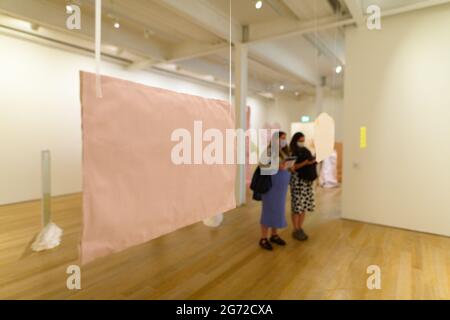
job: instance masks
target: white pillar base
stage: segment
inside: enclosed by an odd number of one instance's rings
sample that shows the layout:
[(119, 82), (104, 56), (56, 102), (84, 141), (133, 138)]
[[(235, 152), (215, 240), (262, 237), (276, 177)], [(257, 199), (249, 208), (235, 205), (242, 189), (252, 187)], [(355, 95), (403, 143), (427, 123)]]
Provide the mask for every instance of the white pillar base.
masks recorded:
[(31, 246), (32, 251), (39, 252), (52, 249), (60, 245), (62, 233), (64, 231), (51, 221), (48, 225), (43, 228), (36, 238), (35, 242)]

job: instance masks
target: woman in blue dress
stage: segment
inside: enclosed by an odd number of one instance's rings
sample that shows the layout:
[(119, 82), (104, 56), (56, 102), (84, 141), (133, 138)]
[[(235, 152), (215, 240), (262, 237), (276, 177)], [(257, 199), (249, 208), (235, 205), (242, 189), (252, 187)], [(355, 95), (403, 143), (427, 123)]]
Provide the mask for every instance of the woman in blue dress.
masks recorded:
[[(287, 138), (285, 132), (276, 132), (272, 137), (271, 141), (266, 153), (270, 160), (265, 162), (265, 164), (260, 164), (262, 174), (271, 174), (272, 186), (268, 192), (262, 195), (261, 233), (261, 238), (259, 245), (264, 249), (269, 251), (273, 250), (272, 243), (283, 246), (287, 244), (277, 233), (278, 229), (287, 227), (285, 212), (285, 208), (287, 192), (290, 179), (290, 172), (287, 170), (285, 161), (289, 154)], [(275, 151), (273, 156), (271, 150)], [(276, 155), (276, 150), (280, 151)], [(270, 239), (268, 239), (270, 230)], [(272, 167), (278, 164), (275, 168)]]

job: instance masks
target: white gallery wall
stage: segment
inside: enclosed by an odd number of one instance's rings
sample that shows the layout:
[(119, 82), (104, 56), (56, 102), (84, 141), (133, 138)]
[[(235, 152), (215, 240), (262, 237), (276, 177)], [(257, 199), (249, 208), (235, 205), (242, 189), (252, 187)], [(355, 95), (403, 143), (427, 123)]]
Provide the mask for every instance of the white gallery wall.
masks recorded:
[[(370, 31), (362, 27), (347, 29), (346, 40), (345, 121), (344, 137), (345, 145), (344, 162), (343, 217), (367, 222), (450, 236), (450, 153), (450, 4), (388, 18), (382, 18), (382, 31)], [(360, 149), (360, 126), (367, 126), (367, 149)]]
[[(0, 205), (36, 199), (40, 197), (41, 174), (40, 169), (40, 151), (48, 149), (52, 151), (52, 173), (53, 195), (60, 195), (81, 192), (81, 126), (79, 88), (79, 70), (94, 71), (94, 61), (92, 57), (49, 47), (0, 34), (0, 144), (1, 148), (0, 167)], [(228, 90), (169, 75), (139, 71), (128, 71), (120, 65), (104, 62), (101, 73), (145, 84), (200, 96), (228, 100)], [(252, 109), (252, 126), (262, 125), (265, 120), (267, 99), (250, 97), (247, 102)]]

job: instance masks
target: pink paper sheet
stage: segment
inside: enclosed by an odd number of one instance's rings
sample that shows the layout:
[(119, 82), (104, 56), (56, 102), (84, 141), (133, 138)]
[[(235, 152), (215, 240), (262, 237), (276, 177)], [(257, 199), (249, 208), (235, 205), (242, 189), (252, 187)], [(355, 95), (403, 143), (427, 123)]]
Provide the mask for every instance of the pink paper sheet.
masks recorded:
[(203, 131), (212, 128), (220, 129), (225, 137), (225, 130), (235, 128), (234, 111), (227, 102), (183, 94), (108, 77), (102, 77), (103, 98), (95, 98), (95, 74), (81, 72), (81, 92), (83, 135), (83, 229), (81, 243), (81, 261), (85, 264), (95, 259), (148, 241), (181, 228), (235, 208), (235, 185), (236, 167), (232, 165), (174, 165), (171, 160), (171, 150), (178, 143), (171, 141), (172, 132), (178, 128), (188, 128), (193, 138), (194, 121), (203, 121)]

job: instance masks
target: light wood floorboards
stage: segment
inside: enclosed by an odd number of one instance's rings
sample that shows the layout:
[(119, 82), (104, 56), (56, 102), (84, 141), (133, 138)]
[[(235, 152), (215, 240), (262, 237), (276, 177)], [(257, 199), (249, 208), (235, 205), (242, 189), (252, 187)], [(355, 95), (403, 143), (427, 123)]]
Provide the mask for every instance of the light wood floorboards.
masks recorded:
[[(306, 230), (311, 239), (303, 244), (290, 238), (290, 228), (280, 234), (289, 242), (286, 248), (276, 247), (274, 252), (266, 252), (258, 248), (260, 203), (255, 202), (226, 214), (223, 226), (218, 229), (210, 229), (199, 223), (150, 242), (102, 259), (82, 268), (82, 291), (69, 291), (66, 287), (66, 267), (78, 263), (78, 246), (81, 228), (81, 195), (74, 195), (55, 198), (52, 205), (54, 221), (65, 230), (61, 246), (54, 250), (35, 254), (28, 248), (40, 228), (40, 202), (32, 202), (0, 207), (0, 298), (19, 299), (450, 299), (450, 238), (343, 220), (339, 218), (340, 190), (331, 190), (318, 190), (318, 211), (307, 218)], [(368, 290), (366, 284), (368, 276), (366, 270), (369, 265), (379, 265), (382, 271), (381, 290)]]

